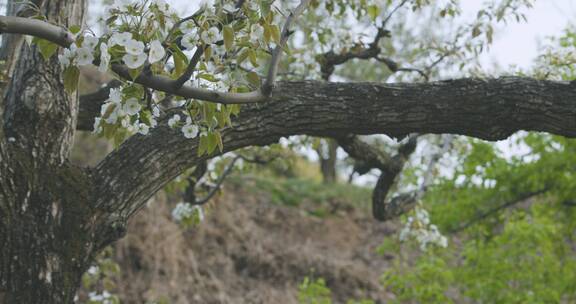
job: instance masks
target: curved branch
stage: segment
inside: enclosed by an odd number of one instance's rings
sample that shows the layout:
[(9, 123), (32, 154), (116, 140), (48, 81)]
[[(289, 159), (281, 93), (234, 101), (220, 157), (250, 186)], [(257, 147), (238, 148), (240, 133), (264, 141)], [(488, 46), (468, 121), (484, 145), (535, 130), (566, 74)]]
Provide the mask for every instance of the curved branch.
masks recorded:
[[(168, 77), (159, 75), (150, 75), (142, 72), (134, 81), (148, 88), (189, 99), (196, 99), (208, 101), (225, 104), (236, 104), (257, 103), (266, 101), (267, 97), (262, 94), (260, 90), (247, 93), (234, 93), (214, 91), (202, 88), (187, 86), (179, 86), (178, 80), (174, 80)], [(132, 79), (130, 75), (129, 70), (125, 65), (113, 64), (111, 67), (112, 71), (114, 72), (124, 79)]]
[(22, 34), (29, 35), (50, 41), (64, 47), (68, 47), (75, 41), (73, 35), (64, 28), (54, 25), (42, 20), (11, 16), (0, 16), (0, 33)]
[[(394, 137), (401, 137), (413, 133), (449, 133), (472, 136), (489, 140), (504, 139), (518, 130), (543, 131), (576, 138), (576, 86), (566, 82), (542, 81), (525, 78), (508, 77), (488, 80), (466, 79), (439, 82), (408, 84), (293, 82), (280, 82), (270, 102), (260, 105), (246, 105), (233, 123), (233, 127), (222, 130), (224, 153), (248, 146), (267, 145), (276, 142), (282, 137), (300, 134), (325, 137), (336, 137), (342, 134), (387, 134)], [(95, 203), (98, 207), (122, 215), (128, 215), (139, 209), (150, 196), (185, 170), (211, 157), (197, 157), (198, 139), (186, 139), (178, 129), (169, 129), (164, 121), (147, 136), (135, 135), (113, 152), (94, 169), (93, 174), (96, 190), (100, 195)]]
[[(260, 90), (247, 93), (232, 93), (215, 91), (206, 89), (187, 86), (180, 86), (179, 81), (163, 76), (142, 73), (133, 81), (146, 87), (171, 94), (190, 99), (197, 99), (225, 104), (237, 104), (265, 102), (267, 98)], [(0, 33), (12, 33), (29, 35), (42, 38), (66, 48), (70, 46), (75, 41), (72, 34), (63, 28), (44, 21), (29, 18), (6, 16), (0, 16)], [(112, 71), (121, 77), (128, 80), (132, 80), (129, 70), (125, 65), (115, 64), (111, 66)]]

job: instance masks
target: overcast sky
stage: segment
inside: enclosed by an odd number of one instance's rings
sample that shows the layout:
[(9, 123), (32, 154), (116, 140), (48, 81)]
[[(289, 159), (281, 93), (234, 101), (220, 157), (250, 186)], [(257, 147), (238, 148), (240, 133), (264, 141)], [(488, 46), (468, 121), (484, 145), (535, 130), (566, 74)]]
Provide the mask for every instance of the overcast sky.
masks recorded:
[[(482, 59), (483, 63), (496, 62), (505, 68), (512, 64), (524, 68), (530, 67), (532, 62), (538, 54), (538, 43), (543, 41), (547, 37), (559, 34), (571, 21), (573, 26), (576, 15), (576, 0), (537, 0), (534, 7), (527, 12), (528, 22), (516, 23), (510, 23), (496, 32), (497, 34), (494, 44), (488, 53), (483, 55)], [(483, 1), (477, 0), (460, 0), (465, 13), (470, 14), (475, 14)]]

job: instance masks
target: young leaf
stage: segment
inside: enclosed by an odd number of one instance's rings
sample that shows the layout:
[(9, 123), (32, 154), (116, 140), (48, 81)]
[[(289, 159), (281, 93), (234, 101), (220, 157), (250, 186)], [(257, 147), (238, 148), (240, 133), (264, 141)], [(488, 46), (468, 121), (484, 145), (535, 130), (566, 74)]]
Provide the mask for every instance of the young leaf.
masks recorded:
[(232, 27), (228, 25), (223, 27), (223, 32), (224, 44), (227, 51), (228, 49), (228, 51), (232, 49), (234, 42), (234, 31)]
[(59, 46), (47, 40), (38, 38), (34, 38), (34, 42), (37, 45), (42, 56), (46, 61), (50, 59), (56, 52)]
[(63, 74), (64, 86), (66, 91), (70, 94), (74, 93), (76, 90), (78, 86), (78, 84), (80, 73), (79, 69), (75, 66), (69, 66), (64, 70)]
[(369, 7), (368, 5), (367, 11), (369, 16), (372, 21), (373, 23), (379, 15), (380, 14), (380, 10), (379, 6), (375, 5), (370, 5)]
[(252, 86), (257, 88), (261, 86), (261, 83), (260, 78), (257, 73), (253, 72), (248, 72), (246, 76), (248, 81)]

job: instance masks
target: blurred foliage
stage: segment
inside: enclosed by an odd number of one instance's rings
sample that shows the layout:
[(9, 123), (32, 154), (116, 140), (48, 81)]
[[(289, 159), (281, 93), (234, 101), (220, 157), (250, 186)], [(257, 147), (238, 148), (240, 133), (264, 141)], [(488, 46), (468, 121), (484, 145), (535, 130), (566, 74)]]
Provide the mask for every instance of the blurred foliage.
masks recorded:
[[(298, 286), (298, 300), (300, 304), (332, 304), (331, 291), (326, 285), (325, 279), (321, 278), (316, 278), (307, 276)], [(363, 300), (348, 300), (345, 304), (375, 304), (372, 300), (361, 299)]]
[(269, 195), (272, 203), (276, 204), (302, 208), (307, 214), (315, 216), (322, 217), (333, 214), (340, 209), (360, 208), (364, 209), (368, 209), (371, 201), (371, 189), (348, 184), (325, 184), (319, 181), (303, 178), (287, 178), (255, 174), (250, 176), (232, 177), (231, 182), (243, 187), (250, 191)]
[[(541, 133), (518, 133), (508, 148), (473, 139), (461, 139), (458, 148), (448, 157), (457, 159), (458, 165), (443, 177), (439, 177), (425, 198), (432, 220), (443, 231), (453, 232), (453, 241), (447, 250), (428, 252), (406, 259), (401, 255), (406, 246), (393, 239), (386, 239), (378, 251), (382, 253), (398, 252), (400, 258), (394, 261), (394, 266), (382, 276), (383, 284), (397, 296), (397, 302), (437, 303), (576, 303), (576, 140)], [(557, 71), (547, 75), (567, 80), (575, 79), (574, 67), (565, 64), (573, 59), (573, 52), (576, 45), (573, 30), (567, 30), (562, 38), (556, 39), (555, 52), (548, 52), (539, 59), (547, 62), (546, 71)]]

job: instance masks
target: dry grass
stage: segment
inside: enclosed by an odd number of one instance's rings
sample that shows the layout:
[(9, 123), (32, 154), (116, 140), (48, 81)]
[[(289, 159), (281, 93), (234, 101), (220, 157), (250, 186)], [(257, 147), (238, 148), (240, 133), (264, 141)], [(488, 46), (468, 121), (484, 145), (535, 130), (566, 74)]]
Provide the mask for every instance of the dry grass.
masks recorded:
[(172, 303), (296, 303), (297, 288), (302, 279), (313, 272), (315, 277), (323, 277), (333, 292), (335, 303), (342, 303), (349, 299), (367, 298), (384, 300), (390, 298), (377, 281), (386, 266), (386, 260), (375, 253), (375, 249), (385, 235), (389, 234), (393, 227), (389, 224), (377, 224), (362, 210), (352, 212), (345, 217), (333, 216), (322, 219), (305, 215), (301, 209), (270, 204), (265, 196), (256, 196), (236, 188), (227, 190), (225, 195), (214, 202), (207, 220), (198, 227), (184, 231), (168, 218), (171, 208), (164, 196), (158, 196), (149, 208), (142, 211), (131, 223), (128, 236), (116, 245), (116, 254), (122, 270), (122, 276), (117, 284), (124, 303), (143, 303), (147, 301), (165, 299)]

